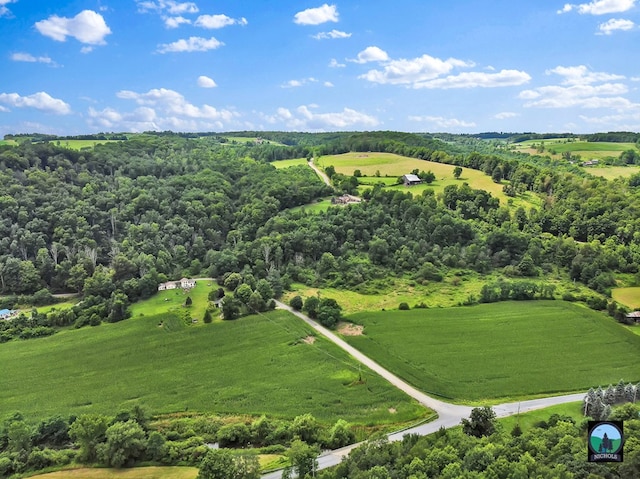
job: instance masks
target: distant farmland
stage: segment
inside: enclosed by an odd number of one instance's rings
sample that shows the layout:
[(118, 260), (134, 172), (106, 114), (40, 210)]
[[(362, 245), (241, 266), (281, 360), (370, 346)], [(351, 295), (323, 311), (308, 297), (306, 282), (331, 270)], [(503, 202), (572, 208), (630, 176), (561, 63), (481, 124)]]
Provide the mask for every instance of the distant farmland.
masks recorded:
[(565, 392), (588, 390), (590, 386), (604, 385), (618, 381), (637, 382), (640, 378), (637, 362), (640, 355), (640, 338), (605, 316), (581, 306), (560, 301), (532, 301), (528, 302), (507, 302), (466, 307), (359, 313), (347, 318), (364, 326), (364, 335), (346, 338), (350, 343), (381, 364), (422, 390), (460, 401), (478, 401), (501, 398), (516, 398)]

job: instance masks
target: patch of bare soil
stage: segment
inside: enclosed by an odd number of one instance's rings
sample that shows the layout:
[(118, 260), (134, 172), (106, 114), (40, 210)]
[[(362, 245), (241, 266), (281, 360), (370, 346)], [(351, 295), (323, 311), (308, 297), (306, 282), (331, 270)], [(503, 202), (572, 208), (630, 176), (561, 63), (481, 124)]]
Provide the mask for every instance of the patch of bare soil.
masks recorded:
[(316, 337), (314, 336), (308, 336), (302, 340), (306, 344), (311, 344), (315, 343), (316, 339)]
[(342, 322), (338, 324), (337, 331), (341, 334), (345, 336), (358, 336), (363, 334), (363, 325), (358, 325), (351, 323)]
[(388, 409), (389, 413), (394, 414), (398, 411), (394, 408), (390, 408)]

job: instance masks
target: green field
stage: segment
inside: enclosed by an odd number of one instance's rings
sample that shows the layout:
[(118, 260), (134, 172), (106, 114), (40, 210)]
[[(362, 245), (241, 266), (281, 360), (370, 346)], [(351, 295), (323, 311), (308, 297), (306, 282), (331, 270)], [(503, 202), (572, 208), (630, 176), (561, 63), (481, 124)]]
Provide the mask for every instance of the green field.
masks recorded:
[(531, 301), (498, 303), (466, 307), (403, 311), (392, 311), (354, 314), (346, 318), (364, 326), (364, 335), (345, 338), (353, 345), (421, 390), (459, 401), (504, 400), (566, 392), (586, 390), (593, 385), (614, 383), (622, 379), (633, 382), (640, 380), (637, 361), (640, 356), (640, 338), (610, 319), (585, 307), (560, 301)]
[(322, 199), (322, 200), (292, 208), (288, 211), (296, 212), (294, 211), (304, 211), (308, 213), (318, 213), (326, 211), (329, 208), (335, 206), (331, 201), (331, 199)]
[(373, 373), (363, 369), (363, 381), (359, 383), (359, 369), (354, 360), (336, 346), (319, 337), (312, 345), (301, 341), (311, 335), (311, 330), (293, 315), (280, 310), (263, 315), (246, 317), (235, 321), (214, 323), (200, 327), (188, 326), (171, 314), (152, 317), (138, 317), (117, 323), (60, 332), (51, 337), (0, 344), (0, 364), (4, 365), (0, 379), (0, 411), (20, 411), (28, 418), (87, 413), (113, 414), (134, 404), (142, 404), (154, 414), (187, 411), (209, 413), (268, 414), (288, 418), (309, 412), (322, 421), (335, 421), (338, 417), (360, 425), (390, 424), (413, 420), (426, 414), (426, 410)]
[(118, 142), (123, 140), (82, 140), (63, 139), (59, 140), (51, 140), (51, 143), (62, 147), (76, 150), (89, 149), (94, 147), (99, 144), (104, 144)]
[(18, 143), (14, 140), (0, 140), (0, 145), (17, 145)]
[(61, 471), (33, 476), (39, 479), (144, 479), (195, 479), (198, 474), (198, 469), (193, 467), (187, 467), (168, 466), (164, 467), (139, 467), (127, 469), (91, 468), (67, 469)]
[[(228, 145), (245, 144), (249, 143), (252, 144), (256, 144), (258, 139), (255, 137), (247, 137), (237, 136), (221, 135), (221, 137), (226, 139), (228, 143), (221, 143), (224, 145)], [(283, 144), (278, 142), (265, 139), (261, 139), (261, 143), (266, 144), (284, 146)]]
[(631, 176), (640, 172), (640, 166), (633, 166), (615, 166), (593, 167), (588, 167), (586, 171), (591, 174), (595, 176), (599, 176), (604, 178), (608, 180), (612, 180), (621, 177), (626, 178)]
[[(513, 144), (517, 151), (521, 151), (526, 153), (548, 155), (555, 158), (561, 158), (562, 153), (569, 152), (575, 155), (580, 155), (582, 161), (593, 159), (601, 159), (609, 157), (619, 157), (620, 153), (627, 150), (636, 149), (636, 145), (632, 143), (600, 142), (591, 142), (577, 141), (569, 142), (565, 139), (548, 139), (546, 140), (530, 140), (519, 143)], [(544, 146), (544, 152), (538, 153), (537, 148), (542, 142)], [(552, 154), (550, 150), (553, 150), (556, 154)]]
[[(539, 205), (539, 200), (534, 196), (530, 194), (515, 198), (510, 198), (503, 193), (504, 182), (499, 184), (492, 181), (491, 177), (480, 171), (464, 167), (460, 179), (454, 179), (453, 172), (455, 166), (387, 153), (366, 153), (353, 152), (340, 155), (323, 156), (316, 160), (316, 164), (323, 168), (334, 166), (336, 172), (351, 176), (357, 168), (364, 176), (358, 179), (362, 184), (373, 185), (379, 182), (384, 182), (389, 189), (412, 193), (415, 196), (422, 194), (423, 190), (430, 189), (436, 194), (441, 193), (447, 185), (460, 185), (466, 181), (472, 188), (484, 190), (500, 200), (501, 205), (511, 204), (528, 208)], [(403, 185), (395, 185), (397, 178), (415, 169), (422, 171), (432, 171), (436, 177), (435, 181), (428, 185), (424, 184), (407, 187)], [(359, 192), (363, 191), (372, 186), (359, 186)], [(380, 177), (375, 176), (378, 172)]]
[(288, 168), (294, 166), (307, 166), (308, 163), (306, 158), (299, 158), (295, 159), (281, 160), (271, 162), (272, 165), (278, 169)]
[(640, 287), (630, 287), (626, 288), (615, 288), (611, 290), (612, 297), (616, 302), (620, 303), (629, 308), (634, 309), (640, 308)]
[(542, 421), (548, 421), (551, 415), (556, 414), (573, 418), (578, 425), (586, 418), (583, 415), (581, 402), (573, 402), (549, 407), (528, 412), (499, 419), (499, 423), (506, 432), (510, 432), (516, 424), (519, 424), (523, 432), (530, 430), (538, 423)]
[(130, 308), (132, 317), (146, 316), (150, 316), (173, 311), (186, 311), (184, 304), (188, 295), (192, 300), (192, 305), (188, 308), (189, 314), (201, 324), (206, 310), (209, 306), (208, 295), (211, 290), (217, 290), (219, 287), (215, 282), (206, 280), (201, 280), (196, 282), (196, 286), (187, 293), (180, 288), (172, 290), (160, 291), (150, 298), (133, 304)]

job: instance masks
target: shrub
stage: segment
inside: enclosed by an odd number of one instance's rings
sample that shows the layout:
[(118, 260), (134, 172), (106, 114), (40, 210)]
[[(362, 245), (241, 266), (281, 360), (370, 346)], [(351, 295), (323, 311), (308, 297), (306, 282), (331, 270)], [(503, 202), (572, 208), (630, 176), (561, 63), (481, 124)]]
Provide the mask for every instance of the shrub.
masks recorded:
[(399, 304), (399, 310), (409, 310), (410, 308), (408, 304), (409, 303), (403, 302)]

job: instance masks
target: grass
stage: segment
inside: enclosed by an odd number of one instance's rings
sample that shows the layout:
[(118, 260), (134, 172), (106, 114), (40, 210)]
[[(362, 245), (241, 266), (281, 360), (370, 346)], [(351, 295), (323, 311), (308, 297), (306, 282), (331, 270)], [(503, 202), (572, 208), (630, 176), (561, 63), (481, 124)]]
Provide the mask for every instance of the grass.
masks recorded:
[(194, 467), (163, 466), (165, 467), (139, 467), (127, 469), (95, 468), (89, 468), (67, 469), (60, 471), (33, 476), (31, 476), (40, 479), (195, 479), (198, 474), (198, 469)]
[[(257, 137), (232, 136), (224, 135), (220, 135), (221, 137), (226, 139), (228, 143), (221, 143), (224, 145), (233, 145), (250, 143), (251, 144), (256, 144)], [(284, 146), (283, 144), (272, 140), (262, 139), (262, 143), (266, 144)]]
[(458, 401), (481, 402), (485, 400), (514, 400), (519, 398), (582, 390), (586, 391), (591, 385), (614, 383), (622, 379), (634, 382), (640, 379), (637, 359), (640, 355), (640, 338), (603, 315), (581, 306), (561, 301), (532, 301), (528, 302), (507, 302), (466, 307), (403, 311), (392, 311), (354, 314), (346, 318), (364, 326), (364, 335), (345, 338), (353, 345), (421, 390)]
[(78, 299), (72, 299), (70, 300), (45, 306), (38, 307), (36, 308), (39, 314), (45, 314), (49, 312), (54, 309), (61, 310), (68, 309), (74, 306), (78, 301)]
[[(545, 140), (529, 140), (519, 143), (513, 144), (517, 150), (526, 153), (548, 155), (553, 158), (561, 158), (562, 153), (569, 152), (573, 154), (580, 155), (583, 161), (594, 159), (603, 159), (609, 157), (617, 158), (623, 151), (636, 149), (636, 145), (632, 143), (600, 142), (592, 142), (574, 141), (568, 143), (566, 139), (547, 139)], [(542, 153), (538, 153), (537, 148), (542, 141), (545, 148)], [(555, 154), (551, 154), (550, 150), (554, 150)], [(593, 170), (590, 167), (589, 171)]]
[(322, 199), (322, 200), (292, 208), (288, 211), (304, 211), (308, 213), (312, 213), (313, 214), (323, 212), (332, 207), (336, 206), (331, 201), (331, 199)]
[[(502, 205), (511, 204), (528, 208), (539, 205), (539, 200), (531, 194), (516, 198), (509, 198), (503, 191), (504, 183), (499, 184), (492, 181), (491, 177), (480, 171), (464, 167), (460, 179), (455, 179), (453, 175), (454, 165), (440, 163), (416, 159), (388, 153), (364, 153), (352, 152), (347, 154), (322, 156), (315, 163), (324, 168), (332, 165), (339, 174), (352, 175), (357, 168), (364, 176), (358, 179), (363, 184), (373, 185), (379, 182), (384, 182), (388, 188), (405, 192), (411, 192), (414, 196), (419, 195), (426, 189), (432, 189), (437, 194), (442, 192), (447, 185), (460, 185), (466, 181), (472, 188), (484, 190), (500, 200)], [(407, 187), (403, 185), (395, 185), (397, 178), (415, 169), (422, 171), (432, 171), (436, 177), (435, 181), (428, 185), (424, 184)], [(358, 189), (362, 192), (371, 186), (362, 186)], [(380, 177), (375, 176), (378, 171)]]
[(0, 140), (0, 145), (17, 145), (18, 143), (14, 140)]
[(119, 142), (123, 140), (82, 140), (62, 139), (60, 140), (52, 140), (51, 143), (67, 148), (76, 150), (91, 149), (99, 144), (106, 144), (110, 143)]
[(615, 288), (611, 290), (612, 297), (615, 301), (624, 305), (632, 309), (640, 309), (640, 287), (628, 287), (626, 288)]
[(307, 158), (297, 158), (299, 159), (294, 159), (280, 160), (271, 162), (272, 165), (278, 169), (288, 168), (294, 166), (307, 166)]
[(607, 167), (590, 167), (586, 170), (593, 175), (602, 177), (608, 180), (612, 180), (620, 177), (627, 178), (639, 172), (640, 172), (640, 166), (611, 166)]
[(196, 286), (187, 293), (180, 288), (173, 290), (160, 291), (149, 299), (137, 302), (130, 307), (132, 317), (149, 316), (170, 312), (185, 311), (184, 303), (187, 297), (191, 297), (192, 303), (188, 310), (192, 318), (197, 319), (199, 324), (203, 324), (202, 321), (206, 310), (209, 306), (208, 295), (211, 290), (216, 290), (220, 287), (214, 282), (201, 280), (196, 283)]
[(359, 367), (347, 354), (323, 338), (317, 338), (314, 344), (302, 343), (302, 339), (312, 334), (312, 330), (294, 316), (284, 311), (276, 311), (263, 315), (246, 317), (235, 321), (214, 323), (197, 327), (187, 326), (173, 314), (138, 317), (117, 323), (60, 332), (54, 336), (26, 341), (13, 341), (0, 345), (0, 364), (4, 365), (0, 379), (0, 412), (19, 411), (33, 420), (57, 414), (99, 413), (112, 415), (135, 404), (144, 405), (153, 415), (185, 411), (208, 413), (268, 414), (277, 417), (290, 418), (309, 412), (322, 421), (333, 422), (339, 418), (357, 424), (374, 426), (407, 422), (425, 416), (429, 412), (376, 375), (365, 369), (359, 382)]
[(516, 424), (520, 425), (522, 432), (526, 432), (534, 427), (538, 423), (542, 421), (548, 421), (551, 415), (556, 414), (573, 418), (578, 425), (586, 418), (583, 415), (581, 402), (573, 402), (549, 407), (499, 419), (499, 423), (501, 424), (504, 431), (510, 432)]

